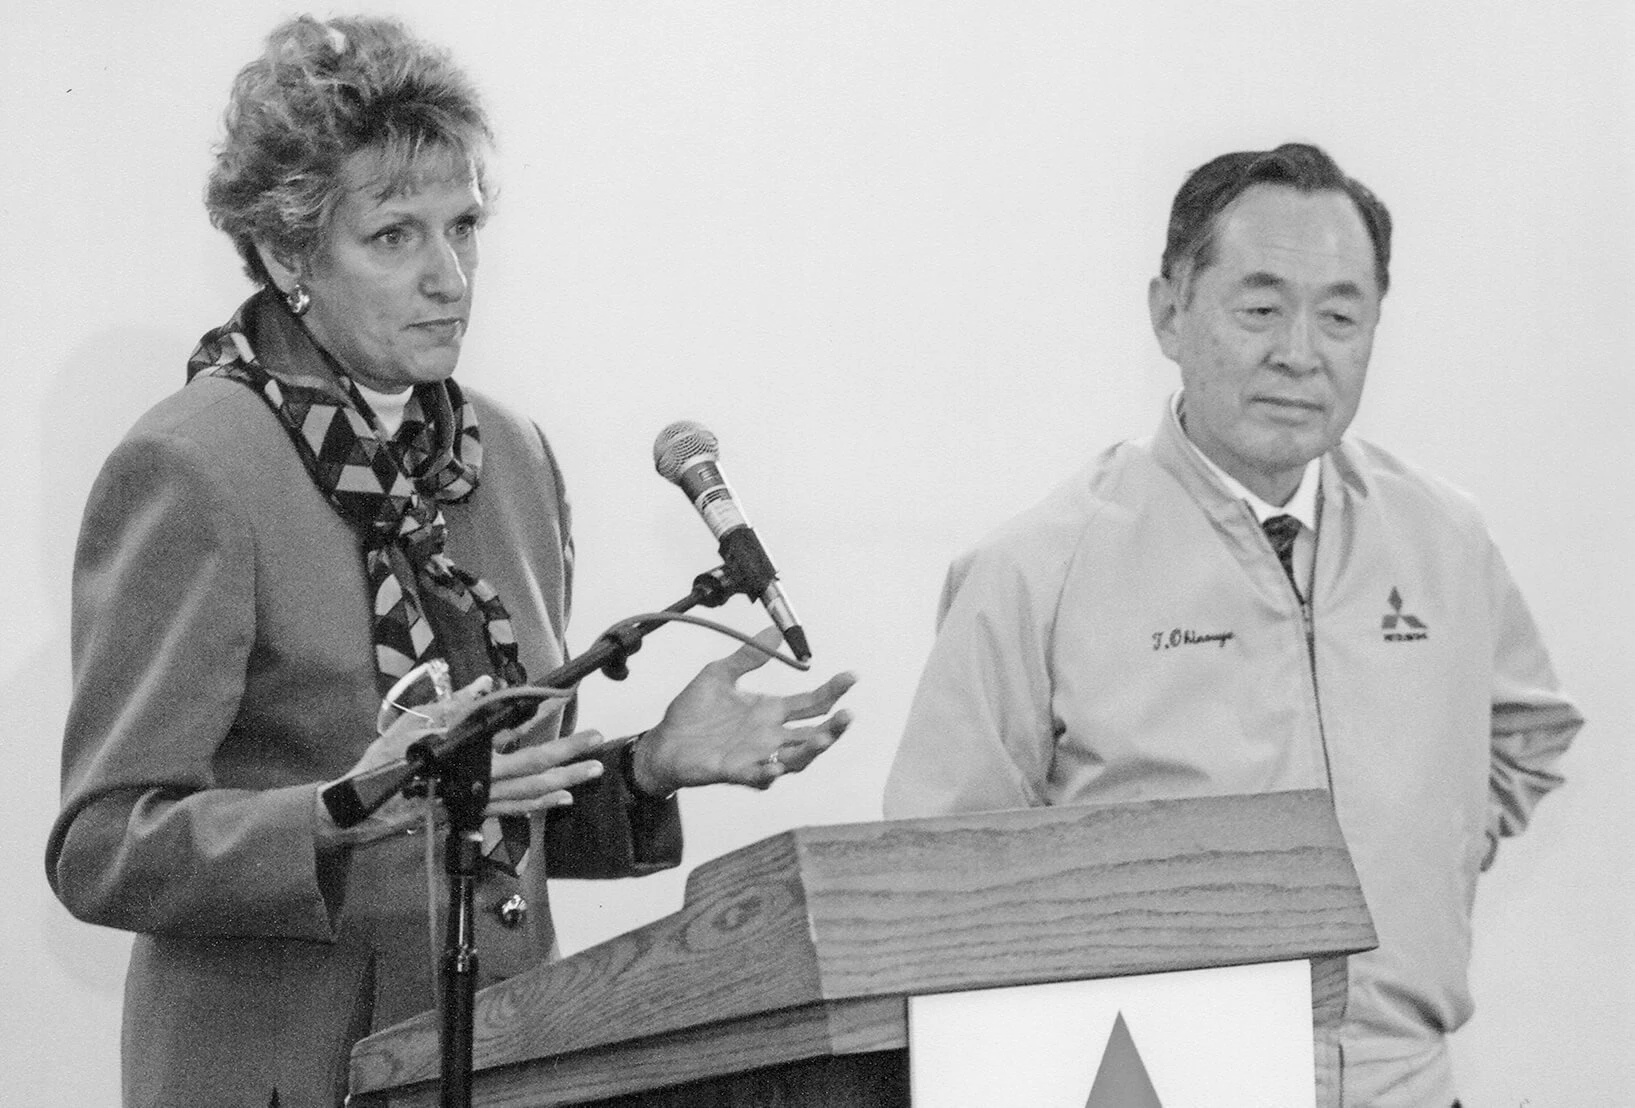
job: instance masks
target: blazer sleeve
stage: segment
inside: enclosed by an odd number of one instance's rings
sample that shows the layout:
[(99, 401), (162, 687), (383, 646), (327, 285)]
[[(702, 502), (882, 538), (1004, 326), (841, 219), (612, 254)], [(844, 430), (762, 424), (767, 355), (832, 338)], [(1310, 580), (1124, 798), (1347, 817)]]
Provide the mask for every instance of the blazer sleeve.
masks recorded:
[(544, 823), (544, 853), (549, 877), (592, 879), (638, 876), (678, 866), (683, 850), (682, 825), (677, 797), (656, 799), (638, 796), (623, 778), (622, 744), (603, 757), (605, 771), (594, 783), (577, 789), (575, 803), (571, 808), (550, 810)]
[(323, 874), (314, 849), (315, 785), (294, 781), (256, 789), (224, 787), (217, 777), (214, 757), (238, 714), (255, 637), (255, 555), (252, 529), (218, 471), (194, 442), (167, 433), (129, 437), (110, 457), (91, 492), (76, 553), (73, 585), (72, 698), (64, 736), (62, 809), (48, 840), (46, 866), (52, 888), (74, 915), (88, 922), (140, 932), (331, 939), (344, 858), (327, 859)]
[(1496, 548), (1490, 547), (1489, 586), (1495, 613), (1489, 800), (1487, 831), (1489, 846), (1482, 868), (1491, 866), (1501, 838), (1521, 834), (1540, 799), (1565, 781), (1555, 767), (1584, 723), (1583, 715), (1562, 692), (1534, 620)]

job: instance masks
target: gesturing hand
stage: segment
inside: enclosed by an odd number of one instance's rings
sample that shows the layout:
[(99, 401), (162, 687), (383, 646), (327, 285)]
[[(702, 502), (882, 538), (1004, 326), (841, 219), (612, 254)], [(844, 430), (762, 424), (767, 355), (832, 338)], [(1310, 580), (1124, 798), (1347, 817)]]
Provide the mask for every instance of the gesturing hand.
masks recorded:
[[(660, 723), (641, 737), (635, 745), (633, 769), (639, 789), (653, 795), (665, 795), (682, 787), (719, 783), (734, 783), (764, 789), (785, 773), (801, 771), (842, 735), (853, 718), (845, 709), (826, 715), (857, 678), (843, 671), (809, 692), (787, 696), (759, 694), (738, 688), (739, 679), (766, 663), (768, 655), (748, 645), (704, 667), (669, 705)], [(771, 649), (780, 642), (777, 629), (768, 629), (756, 636), (756, 642)], [(825, 716), (814, 725), (789, 727), (789, 723)]]
[[(553, 734), (561, 704), (546, 701), (529, 720), (516, 727), (498, 731), (490, 738), (493, 746), (489, 800), (485, 815), (531, 815), (573, 803), (572, 788), (600, 775), (603, 767), (595, 755), (607, 742), (597, 731), (586, 731), (537, 743), (528, 742), (530, 733), (543, 725)], [(403, 760), (411, 743), (440, 734), (492, 690), (492, 679), (484, 675), (445, 699), (429, 701), (401, 714), (366, 750), (347, 777)], [(361, 822), (347, 829), (338, 828), (320, 799), (317, 809), (317, 831), (320, 843), (355, 846), (377, 841), (416, 828), (423, 818), (424, 805), (401, 794), (394, 795)]]

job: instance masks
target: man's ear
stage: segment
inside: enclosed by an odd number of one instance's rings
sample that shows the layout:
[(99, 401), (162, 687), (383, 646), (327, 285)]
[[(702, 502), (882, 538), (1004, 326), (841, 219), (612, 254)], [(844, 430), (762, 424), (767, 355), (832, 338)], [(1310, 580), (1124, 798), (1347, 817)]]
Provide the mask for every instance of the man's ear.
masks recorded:
[(1163, 353), (1172, 361), (1177, 361), (1179, 341), (1176, 329), (1177, 318), (1182, 308), (1181, 297), (1185, 294), (1181, 282), (1157, 275), (1149, 283), (1148, 302), (1151, 325)]
[(279, 291), (286, 295), (306, 277), (306, 267), (301, 259), (285, 254), (266, 242), (257, 240), (254, 245), (259, 258)]

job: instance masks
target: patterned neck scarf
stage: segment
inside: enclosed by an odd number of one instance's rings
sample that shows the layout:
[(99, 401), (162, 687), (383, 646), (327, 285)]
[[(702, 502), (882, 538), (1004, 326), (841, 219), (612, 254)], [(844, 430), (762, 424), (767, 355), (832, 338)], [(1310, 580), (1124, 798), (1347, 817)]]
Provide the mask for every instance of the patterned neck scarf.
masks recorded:
[[(485, 627), (489, 659), (499, 685), (527, 683), (508, 613), (491, 586), (457, 566), (444, 553), (446, 527), (440, 504), (464, 501), (478, 486), (483, 455), (474, 410), (453, 380), (416, 386), (396, 436), (388, 436), (352, 381), (271, 293), (263, 293), (247, 301), (228, 323), (205, 334), (187, 364), (188, 380), (205, 373), (238, 381), (256, 390), (277, 416), (320, 492), (365, 539), (365, 567), (373, 601), (373, 637), (381, 693), (426, 659), (442, 656), (421, 598), (433, 594), (464, 614), (476, 608)], [(263, 327), (284, 329), (290, 355), (285, 365), (259, 361), (248, 336)]]

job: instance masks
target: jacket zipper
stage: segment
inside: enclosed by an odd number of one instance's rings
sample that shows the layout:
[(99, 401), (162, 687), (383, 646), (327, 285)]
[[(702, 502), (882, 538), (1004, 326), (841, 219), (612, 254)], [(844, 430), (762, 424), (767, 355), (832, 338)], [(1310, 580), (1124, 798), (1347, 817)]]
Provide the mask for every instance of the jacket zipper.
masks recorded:
[[(1315, 646), (1315, 622), (1313, 606), (1310, 599), (1302, 596), (1299, 589), (1287, 574), (1282, 573), (1282, 566), (1253, 511), (1246, 502), (1240, 501), (1243, 510), (1256, 525), (1256, 530), (1262, 534), (1264, 547), (1278, 566), (1279, 573), (1295, 598), (1299, 607), (1306, 648), (1311, 695), (1313, 702), (1326, 782), (1331, 798), (1335, 796), (1333, 775), (1323, 719)], [(1308, 591), (1314, 591), (1316, 571), (1318, 534), (1313, 532), (1312, 572), (1308, 581)], [(1321, 516), (1321, 501), (1319, 497), (1318, 512)]]
[(1312, 695), (1326, 778), (1331, 799), (1335, 796), (1333, 776), (1323, 716), (1315, 650), (1315, 633), (1313, 608), (1310, 600), (1301, 598), (1300, 606), (1307, 651)]
[[(1315, 640), (1314, 598), (1321, 539), (1320, 532), (1313, 529), (1311, 570), (1307, 581), (1307, 592), (1313, 595), (1301, 599), (1302, 618), (1306, 641), (1313, 702), (1326, 779), (1332, 803), (1337, 806), (1337, 798), (1322, 708)], [(1319, 486), (1316, 509), (1317, 522), (1321, 523), (1324, 506), (1322, 492)]]
[[(1278, 565), (1279, 573), (1297, 601), (1300, 613), (1307, 655), (1310, 684), (1326, 781), (1332, 804), (1336, 802), (1333, 774), (1323, 718), (1316, 657), (1314, 608), (1310, 598), (1303, 595), (1288, 575), (1281, 572), (1282, 568), (1269, 541), (1265, 540), (1266, 549)], [(1336, 1049), (1335, 1104), (1344, 1104), (1344, 1091), (1346, 1068), (1344, 1038), (1336, 1033), (1334, 1043)], [(1308, 592), (1315, 592), (1318, 534), (1314, 530), (1312, 568), (1308, 583)], [(1264, 535), (1253, 512), (1246, 503), (1242, 506)], [(1350, 972), (1347, 966), (1347, 988), (1349, 1005)], [(1320, 498), (1317, 512), (1320, 520), (1323, 511)]]

